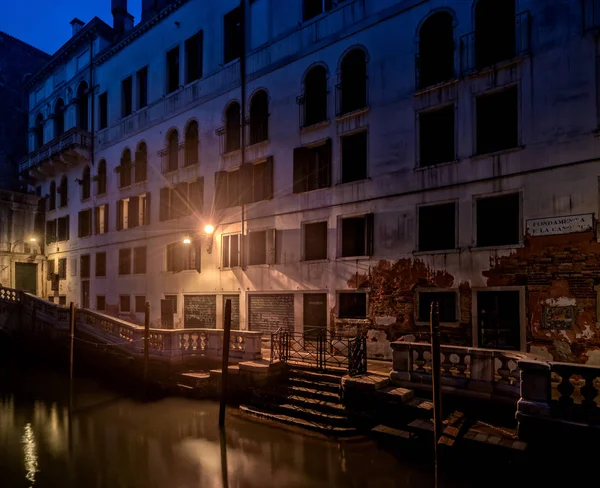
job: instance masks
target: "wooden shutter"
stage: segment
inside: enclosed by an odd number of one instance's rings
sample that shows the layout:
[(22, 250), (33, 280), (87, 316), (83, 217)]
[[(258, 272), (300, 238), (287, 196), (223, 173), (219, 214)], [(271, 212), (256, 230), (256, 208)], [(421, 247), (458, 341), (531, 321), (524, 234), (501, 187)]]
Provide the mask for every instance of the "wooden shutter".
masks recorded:
[(269, 156), (266, 161), (266, 164), (264, 174), (264, 199), (272, 199), (274, 196), (274, 174), (273, 157)]
[(331, 182), (332, 150), (332, 140), (330, 137), (323, 146), (319, 147), (319, 176), (318, 174), (319, 182), (318, 188), (325, 188), (331, 186)]
[(219, 171), (215, 173), (215, 208), (219, 209), (223, 209), (227, 207), (228, 195), (228, 191), (227, 180), (228, 176), (226, 171)]
[(117, 202), (117, 213), (116, 230), (119, 231), (123, 229), (123, 207), (124, 203), (122, 199)]
[(203, 176), (194, 181), (189, 184), (189, 202), (191, 207), (193, 211), (200, 213), (203, 211), (204, 191), (204, 181)]
[(100, 233), (100, 207), (96, 206), (95, 208), (94, 206), (94, 214), (93, 218), (94, 220), (93, 224), (94, 230), (94, 234), (96, 235)]
[(248, 204), (254, 202), (254, 180), (253, 176), (254, 172), (254, 165), (250, 163), (247, 163), (240, 166), (240, 169), (238, 179), (240, 200), (239, 203), (242, 204)]
[(308, 156), (309, 150), (304, 147), (294, 148), (293, 159), (293, 193), (299, 193), (307, 191), (307, 178)]
[(177, 209), (176, 212), (175, 218), (182, 217), (191, 214), (190, 207), (188, 201), (188, 182), (177, 183), (174, 194), (175, 203), (172, 205)]
[(69, 240), (70, 236), (70, 217), (68, 214), (65, 218), (66, 224), (66, 240)]
[(266, 232), (266, 264), (276, 264), (276, 229), (268, 229)]
[(139, 226), (139, 196), (130, 197), (128, 204), (128, 228), (133, 228)]
[(108, 233), (109, 229), (109, 207), (108, 203), (104, 205), (104, 232), (107, 233)]
[(365, 249), (367, 256), (373, 256), (374, 246), (374, 214), (370, 213), (370, 214), (365, 215), (365, 234), (366, 238)]
[(159, 221), (165, 221), (169, 220), (169, 214), (170, 204), (169, 200), (170, 194), (170, 190), (167, 186), (166, 188), (160, 188), (160, 204), (159, 217)]
[(144, 223), (144, 225), (149, 225), (150, 223), (151, 209), (151, 203), (150, 192), (146, 192), (145, 202)]
[(83, 217), (84, 211), (80, 211), (79, 213), (78, 211), (78, 237), (81, 238), (83, 234)]

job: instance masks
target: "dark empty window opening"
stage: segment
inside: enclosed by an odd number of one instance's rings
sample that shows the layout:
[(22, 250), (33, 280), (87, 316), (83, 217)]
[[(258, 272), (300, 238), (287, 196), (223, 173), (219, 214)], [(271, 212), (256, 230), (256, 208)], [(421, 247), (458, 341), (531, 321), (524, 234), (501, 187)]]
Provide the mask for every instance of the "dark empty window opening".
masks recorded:
[(92, 232), (92, 209), (85, 209), (87, 210), (80, 211), (78, 215), (78, 237), (87, 237), (91, 236)]
[(99, 111), (99, 129), (104, 129), (108, 127), (108, 102), (107, 93), (105, 92), (100, 95), (98, 99)]
[(520, 193), (518, 193), (478, 199), (476, 203), (477, 221), (477, 247), (512, 245), (519, 244), (520, 240)]
[(119, 172), (119, 183), (120, 189), (131, 185), (132, 162), (131, 157), (131, 151), (127, 148), (123, 153), (120, 163)]
[(331, 170), (332, 148), (331, 139), (328, 139), (325, 143), (317, 146), (294, 148), (293, 177), (293, 193), (299, 193), (330, 187), (331, 185)]
[(122, 81), (122, 117), (127, 117), (132, 113), (133, 107), (133, 84), (132, 77), (130, 76)]
[(104, 295), (97, 295), (96, 300), (96, 310), (101, 311), (105, 311), (106, 309), (106, 300)]
[(444, 108), (419, 114), (419, 149), (420, 153), (419, 162), (419, 166), (424, 167), (446, 162), (455, 161), (455, 117), (454, 104)]
[(357, 133), (341, 137), (342, 183), (346, 183), (361, 180), (367, 178), (367, 131), (362, 131)]
[(241, 130), (240, 105), (236, 102), (232, 102), (226, 110), (225, 118), (226, 116), (225, 139), (225, 152), (231, 152), (240, 149), (241, 141)]
[(326, 222), (321, 222), (306, 224), (304, 226), (304, 257), (306, 261), (327, 259), (328, 252), (327, 251), (327, 241), (328, 223)]
[(190, 83), (201, 78), (203, 73), (203, 32), (201, 31), (196, 34), (185, 41), (186, 71), (186, 83)]
[(167, 142), (167, 169), (166, 167), (167, 172), (174, 171), (178, 170), (179, 160), (178, 162), (179, 154), (179, 138), (177, 130), (172, 130), (169, 134)]
[(198, 125), (196, 121), (189, 122), (185, 132), (184, 155), (184, 166), (188, 166), (197, 164), (198, 162), (199, 140), (198, 135)]
[(457, 316), (457, 295), (455, 292), (419, 291), (418, 296), (418, 321), (429, 323), (430, 321), (430, 311), (432, 302), (438, 302), (439, 308), (439, 318), (441, 323), (454, 323), (458, 321)]
[(303, 20), (307, 21), (333, 8), (333, 0), (303, 0)]
[(361, 319), (366, 318), (367, 312), (367, 297), (365, 293), (356, 292), (348, 293), (343, 292), (338, 294), (338, 318)]
[(350, 217), (341, 219), (341, 257), (353, 257), (368, 256), (372, 254), (372, 249), (373, 217), (371, 213), (366, 215), (358, 217)]
[(89, 166), (86, 166), (83, 171), (81, 183), (81, 199), (84, 200), (90, 198), (91, 192), (91, 171)]
[(170, 299), (172, 303), (172, 309), (174, 313), (177, 313), (177, 299), (178, 295), (165, 295), (165, 300)]
[(57, 182), (53, 181), (50, 184), (50, 188), (48, 198), (49, 198), (48, 209), (49, 210), (55, 210), (56, 206), (56, 183)]
[(483, 154), (504, 150), (517, 147), (518, 143), (518, 88), (514, 86), (502, 91), (477, 97), (476, 103), (477, 121), (477, 154)]
[(520, 310), (520, 292), (516, 291), (477, 291), (477, 314), (479, 347), (495, 349), (520, 350), (521, 315)]
[(250, 145), (268, 140), (268, 98), (266, 92), (260, 89), (252, 98), (250, 104)]
[(222, 258), (223, 268), (231, 268), (240, 266), (240, 257), (239, 252), (240, 234), (235, 234), (231, 235), (226, 235), (222, 237)]
[(69, 231), (70, 219), (68, 215), (67, 216), (61, 217), (57, 219), (57, 240), (60, 242), (69, 240)]
[(34, 131), (35, 139), (35, 149), (38, 149), (42, 147), (44, 143), (44, 120), (42, 114), (38, 114), (35, 121)]
[(419, 89), (450, 80), (454, 77), (454, 50), (453, 27), (453, 17), (447, 12), (439, 12), (430, 16), (423, 24), (420, 30), (419, 37), (418, 73), (419, 85)]
[(434, 251), (456, 249), (456, 211), (455, 202), (450, 203), (419, 207), (418, 212), (419, 239), (418, 246), (418, 251)]
[(267, 264), (267, 231), (254, 231), (249, 233), (249, 265)]
[(67, 259), (65, 258), (62, 258), (58, 259), (58, 272), (59, 278), (60, 280), (64, 280), (66, 279), (67, 271)]
[(145, 313), (145, 309), (146, 297), (144, 296), (135, 296), (135, 312), (138, 313)]
[(131, 311), (130, 306), (130, 296), (128, 295), (120, 295), (119, 300), (119, 308), (120, 312), (129, 312)]
[(95, 276), (98, 277), (105, 277), (106, 275), (106, 253), (104, 252), (98, 252), (95, 256)]
[(242, 46), (242, 19), (240, 7), (237, 7), (224, 16), (224, 63), (228, 63), (240, 57)]
[(119, 258), (118, 269), (119, 275), (127, 275), (131, 274), (131, 249), (119, 249)]
[(77, 108), (77, 125), (81, 130), (87, 131), (89, 122), (88, 119), (88, 114), (89, 110), (88, 105), (88, 96), (89, 98), (88, 90), (88, 86), (86, 82), (82, 82), (79, 86), (77, 92), (77, 100), (76, 104)]
[(138, 247), (133, 249), (133, 274), (142, 274), (146, 273), (146, 247)]
[(168, 51), (166, 56), (167, 60), (167, 95), (179, 89), (179, 46), (178, 46)]
[(146, 181), (147, 177), (147, 147), (145, 143), (141, 143), (138, 147), (135, 156), (135, 166), (134, 164), (135, 181), (136, 183)]
[(59, 188), (60, 196), (59, 207), (63, 207), (67, 206), (68, 202), (68, 181), (66, 176), (62, 176), (61, 183)]
[(80, 274), (81, 278), (89, 278), (90, 276), (90, 256), (89, 254), (87, 255), (82, 255), (80, 258)]
[(101, 195), (106, 193), (106, 182), (107, 184), (106, 177), (107, 177), (106, 170), (106, 162), (103, 158), (99, 163), (98, 169), (98, 173), (96, 178), (97, 186), (97, 195)]
[(515, 0), (479, 0), (476, 5), (475, 16), (475, 56), (477, 68), (482, 68), (514, 57), (516, 53), (516, 21)]
[(304, 95), (301, 99), (303, 104), (304, 114), (303, 127), (307, 127), (327, 120), (327, 73), (325, 67), (321, 66), (314, 66), (306, 75), (304, 82)]
[(64, 133), (65, 127), (64, 111), (65, 111), (64, 103), (62, 99), (58, 99), (55, 105), (54, 112), (54, 137), (60, 137)]
[(354, 49), (345, 55), (341, 63), (341, 83), (340, 87), (339, 114), (346, 114), (367, 107), (367, 83), (366, 60), (365, 52), (361, 49)]
[(137, 108), (139, 109), (143, 108), (147, 106), (148, 100), (148, 68), (144, 67), (136, 73), (137, 93)]

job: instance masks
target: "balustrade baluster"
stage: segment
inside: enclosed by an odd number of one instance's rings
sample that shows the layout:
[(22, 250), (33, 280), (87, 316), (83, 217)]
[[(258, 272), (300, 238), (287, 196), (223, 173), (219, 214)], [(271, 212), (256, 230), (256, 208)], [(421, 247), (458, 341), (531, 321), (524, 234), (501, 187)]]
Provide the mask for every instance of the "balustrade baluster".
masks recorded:
[(568, 369), (568, 367), (564, 367), (554, 365), (554, 371), (561, 376), (561, 380), (557, 388), (557, 389), (561, 395), (558, 400), (559, 404), (564, 407), (571, 407), (574, 403), (574, 399), (571, 397), (575, 389), (573, 385), (570, 380), (572, 374), (572, 370)]
[(426, 372), (424, 368), (426, 361), (424, 356), (425, 350), (422, 348), (417, 348), (415, 351), (417, 356), (414, 362), (417, 366), (415, 371), (418, 373), (424, 374)]
[(598, 390), (594, 384), (594, 380), (596, 379), (597, 373), (596, 371), (586, 371), (582, 373), (584, 377), (585, 381), (585, 385), (580, 388), (581, 393), (583, 397), (582, 406), (587, 409), (594, 409), (598, 408), (598, 406), (595, 401), (595, 400), (598, 395)]
[(462, 379), (466, 378), (466, 374), (465, 373), (467, 369), (466, 358), (468, 354), (467, 352), (459, 352), (457, 353), (459, 360), (455, 366), (456, 366), (457, 372), (456, 377)]
[(510, 370), (508, 366), (509, 359), (503, 355), (498, 355), (497, 358), (501, 363), (501, 366), (497, 369), (497, 373), (500, 377), (497, 383), (506, 384), (510, 384)]
[(452, 358), (451, 359), (452, 354), (449, 352), (442, 352), (443, 359), (441, 363), (442, 372), (442, 376), (449, 377), (447, 376), (452, 376), (452, 371), (451, 371), (453, 367)]

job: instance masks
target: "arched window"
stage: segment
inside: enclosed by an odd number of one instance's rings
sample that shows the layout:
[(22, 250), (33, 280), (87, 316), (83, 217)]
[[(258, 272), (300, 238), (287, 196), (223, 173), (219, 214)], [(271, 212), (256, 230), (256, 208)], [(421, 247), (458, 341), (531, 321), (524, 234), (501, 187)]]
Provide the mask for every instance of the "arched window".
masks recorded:
[(51, 210), (55, 210), (56, 206), (56, 183), (57, 182), (53, 181), (50, 183), (49, 198), (48, 209)]
[(41, 113), (36, 116), (34, 131), (35, 129), (35, 148), (38, 149), (42, 147), (44, 143), (44, 121), (43, 116)]
[(304, 121), (303, 126), (309, 126), (327, 120), (327, 73), (325, 67), (321, 66), (315, 66), (306, 74), (304, 82)]
[(88, 129), (88, 118), (88, 86), (87, 82), (82, 82), (79, 86), (77, 90), (77, 126), (81, 129), (87, 131)]
[(147, 145), (143, 142), (138, 146), (135, 156), (135, 183), (146, 181), (147, 177)]
[(81, 182), (82, 190), (81, 196), (82, 200), (84, 200), (90, 197), (91, 175), (89, 166), (86, 166), (83, 171), (82, 178), (82, 184)]
[(178, 168), (179, 136), (177, 130), (173, 129), (169, 134), (167, 144), (167, 171), (176, 171)]
[(241, 126), (240, 115), (240, 106), (238, 102), (233, 102), (227, 107), (226, 114), (225, 152), (234, 151), (240, 149)]
[(452, 79), (454, 75), (454, 50), (453, 27), (453, 19), (449, 12), (439, 12), (430, 16), (422, 25), (419, 34), (419, 87), (422, 88), (446, 81)]
[(64, 112), (64, 102), (60, 97), (55, 104), (54, 113), (54, 137), (59, 137), (63, 134), (65, 129)]
[(263, 90), (256, 92), (253, 96), (250, 103), (250, 144), (255, 144), (259, 142), (268, 140), (268, 98), (267, 93)]
[(475, 11), (475, 55), (476, 65), (479, 69), (510, 58), (514, 57), (516, 53), (516, 21), (515, 0), (478, 0)]
[(190, 121), (187, 126), (185, 134), (184, 157), (184, 165), (188, 166), (196, 164), (199, 162), (198, 154), (199, 146), (198, 125), (196, 121)]
[(345, 114), (365, 108), (367, 104), (367, 83), (366, 60), (365, 52), (361, 49), (356, 48), (346, 54), (342, 60), (340, 70), (341, 89), (340, 114)]
[(59, 207), (63, 207), (67, 206), (68, 200), (68, 181), (66, 176), (63, 176), (61, 180), (60, 187), (60, 198)]
[(123, 188), (131, 185), (131, 179), (132, 165), (131, 152), (129, 149), (125, 149), (122, 155), (120, 163), (119, 180), (119, 187)]
[(106, 193), (107, 183), (107, 177), (106, 162), (103, 158), (99, 163), (98, 167), (97, 182), (97, 195), (101, 195)]

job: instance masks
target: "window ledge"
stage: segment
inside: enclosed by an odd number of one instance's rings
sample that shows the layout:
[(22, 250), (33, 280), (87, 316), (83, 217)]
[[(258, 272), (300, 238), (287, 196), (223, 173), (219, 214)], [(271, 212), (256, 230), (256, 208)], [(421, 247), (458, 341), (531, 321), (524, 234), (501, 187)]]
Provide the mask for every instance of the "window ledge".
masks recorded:
[[(456, 328), (460, 327), (460, 322), (456, 321), (458, 322), (440, 322), (440, 327)], [(428, 322), (415, 320), (415, 325), (418, 326), (428, 326), (431, 324)]]
[(310, 260), (304, 259), (300, 261), (301, 263), (306, 264), (317, 264), (328, 263), (331, 261), (327, 258), (323, 258), (325, 259), (318, 259)]
[(458, 84), (459, 80), (458, 76), (453, 78), (424, 87), (420, 88), (415, 91), (414, 96), (420, 96), (426, 94), (430, 92), (444, 88), (448, 86)]
[(359, 116), (369, 112), (371, 107), (367, 106), (347, 113), (336, 115), (336, 121), (339, 122), (343, 121), (343, 120)]
[(520, 242), (522, 243), (516, 244), (503, 245), (493, 246), (485, 246), (481, 247), (475, 246), (471, 246), (469, 249), (472, 251), (484, 251), (501, 250), (505, 250), (522, 248), (524, 247), (524, 243)]
[(413, 255), (417, 256), (426, 255), (454, 254), (459, 253), (460, 253), (462, 249), (458, 248), (451, 248), (453, 249), (439, 250), (433, 250), (425, 251), (417, 250), (413, 251)]
[(331, 119), (330, 121), (329, 119), (324, 121), (313, 124), (309, 126), (305, 126), (300, 128), (300, 133), (303, 134), (318, 130), (325, 127), (329, 126), (331, 123)]
[(264, 263), (263, 263), (259, 264), (248, 264), (247, 267), (252, 268), (268, 268), (272, 265)]
[(81, 201), (80, 199), (81, 203), (83, 203), (87, 202), (91, 200), (91, 197), (88, 197), (84, 199), (82, 197)]
[(268, 145), (270, 141), (271, 140), (267, 139), (265, 140), (256, 142), (256, 143), (251, 144), (247, 144), (246, 147), (248, 149), (253, 149)]
[(241, 266), (237, 266), (233, 267), (220, 267), (219, 269), (222, 271), (233, 271), (237, 269), (241, 269)]
[(432, 169), (436, 169), (442, 167), (449, 166), (460, 162), (459, 158), (454, 160), (428, 165), (422, 166), (418, 165), (415, 167), (415, 171), (426, 171)]
[(351, 181), (344, 182), (340, 182), (335, 185), (336, 186), (342, 186), (360, 183), (363, 183), (371, 180), (373, 178), (367, 177), (365, 178), (359, 179)]
[(492, 152), (486, 153), (476, 153), (470, 156), (472, 160), (480, 160), (499, 155), (520, 151), (524, 149), (526, 145), (519, 145), (514, 147)]
[(339, 261), (346, 261), (365, 260), (370, 260), (372, 256), (368, 256), (364, 255), (366, 256), (345, 256), (337, 257), (336, 260)]
[(221, 157), (224, 157), (231, 158), (241, 154), (241, 147), (240, 149), (236, 149), (231, 151), (221, 153)]
[(530, 56), (527, 52), (522, 54), (517, 54), (513, 57), (508, 59), (502, 60), (480, 68), (475, 67), (472, 72), (467, 76), (470, 78), (480, 76), (495, 72), (502, 69), (508, 68), (514, 65), (520, 64), (526, 58)]

